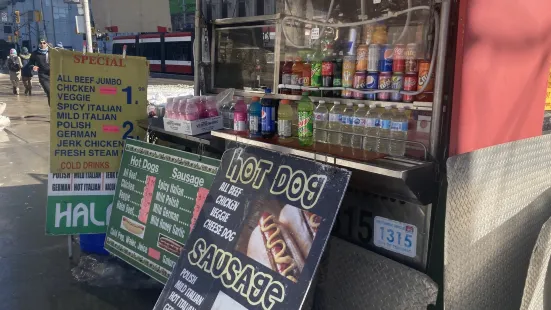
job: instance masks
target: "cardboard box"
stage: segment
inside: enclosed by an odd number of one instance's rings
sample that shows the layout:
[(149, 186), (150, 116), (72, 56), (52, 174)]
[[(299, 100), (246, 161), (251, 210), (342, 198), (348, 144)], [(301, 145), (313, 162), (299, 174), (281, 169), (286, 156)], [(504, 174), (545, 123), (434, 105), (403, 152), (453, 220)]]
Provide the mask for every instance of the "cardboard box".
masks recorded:
[(163, 118), (164, 126), (165, 131), (183, 134), (190, 135), (197, 135), (209, 132), (213, 130), (223, 129), (223, 120), (222, 116), (217, 116), (211, 118), (201, 119), (193, 121), (171, 119)]

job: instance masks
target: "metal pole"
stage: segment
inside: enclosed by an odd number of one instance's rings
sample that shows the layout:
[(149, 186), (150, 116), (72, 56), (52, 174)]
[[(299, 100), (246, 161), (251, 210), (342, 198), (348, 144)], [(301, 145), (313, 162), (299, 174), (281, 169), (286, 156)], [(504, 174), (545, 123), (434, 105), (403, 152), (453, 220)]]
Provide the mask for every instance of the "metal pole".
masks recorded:
[(52, 27), (54, 40), (53, 45), (56, 46), (57, 42), (55, 27), (55, 22), (54, 9), (54, 5), (53, 1), (50, 1), (51, 6), (52, 22)]
[(82, 2), (84, 13), (84, 17), (86, 34), (86, 38), (87, 48), (86, 47), (87, 52), (91, 53), (93, 52), (92, 43), (91, 22), (90, 14), (89, 1), (87, 0), (82, 0)]
[(200, 69), (202, 50), (202, 37), (201, 33), (202, 28), (201, 21), (201, 0), (196, 0), (195, 17), (195, 22), (194, 20), (195, 27), (194, 52), (194, 92), (196, 96), (200, 95)]
[[(436, 69), (434, 95), (430, 133), (430, 144), (429, 152), (433, 159), (437, 158), (440, 145), (439, 144), (439, 139), (442, 125), (443, 101), (444, 73), (446, 58), (449, 23), (450, 7), (451, 7), (450, 0), (443, 0), (441, 5), (440, 26), (440, 33), (436, 34), (439, 38), (436, 65)], [(448, 114), (451, 111), (447, 111)]]

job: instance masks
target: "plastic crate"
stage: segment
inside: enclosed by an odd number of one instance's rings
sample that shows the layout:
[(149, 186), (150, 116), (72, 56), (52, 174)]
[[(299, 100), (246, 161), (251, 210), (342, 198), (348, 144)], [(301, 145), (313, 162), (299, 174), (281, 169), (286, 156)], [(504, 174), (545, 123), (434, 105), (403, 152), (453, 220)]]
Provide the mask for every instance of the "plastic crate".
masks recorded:
[(109, 255), (109, 253), (104, 249), (104, 245), (106, 236), (106, 234), (80, 234), (80, 245), (81, 251), (87, 253), (91, 253), (103, 255)]

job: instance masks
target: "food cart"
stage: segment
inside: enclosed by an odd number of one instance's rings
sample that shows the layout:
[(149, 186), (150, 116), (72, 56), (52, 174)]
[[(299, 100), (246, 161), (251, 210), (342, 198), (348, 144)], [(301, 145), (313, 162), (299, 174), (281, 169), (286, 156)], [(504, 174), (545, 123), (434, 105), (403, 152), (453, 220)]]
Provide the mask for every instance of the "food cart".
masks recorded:
[[(529, 138), (542, 135), (543, 101), (543, 81), (536, 91), (508, 84), (507, 91), (491, 70), (477, 71), (481, 64), (469, 51), (498, 67), (504, 60), (487, 54), (474, 38), (480, 27), (501, 28), (492, 17), (485, 21), (477, 15), (483, 8), (503, 14), (519, 7), (510, 4), (496, 9), (496, 0), (477, 7), (466, 2), (424, 0), (374, 1), (197, 1), (196, 24), (195, 69), (195, 95), (217, 93), (233, 87), (236, 95), (247, 98), (262, 97), (269, 87), (271, 99), (299, 101), (301, 91), (308, 91), (310, 100), (371, 105), (407, 109), (408, 127), (405, 156), (393, 156), (345, 146), (331, 147), (323, 143), (304, 146), (294, 139), (283, 141), (250, 137), (229, 128), (194, 137), (197, 148), (225, 139), (225, 146), (250, 145), (346, 168), (352, 171), (352, 177), (333, 230), (333, 235), (307, 305), (316, 307), (385, 308), (423, 308), (436, 302), (436, 293), (440, 294), (437, 306), (464, 309), (519, 309), (531, 253), (542, 224), (551, 216), (546, 191), (551, 184), (542, 178), (548, 170), (549, 156), (545, 149), (551, 142), (548, 137)], [(367, 86), (363, 80), (374, 70), (380, 85), (385, 69), (371, 67), (370, 61), (385, 65), (385, 51), (364, 55), (364, 46), (384, 45), (406, 67), (388, 67), (391, 74), (390, 88)], [(524, 68), (511, 66), (508, 73), (528, 78), (528, 67), (534, 69), (530, 78), (547, 80), (549, 40), (531, 54), (541, 62), (530, 61)], [(293, 78), (289, 84), (283, 74), (303, 72), (305, 63), (313, 67), (331, 61), (332, 74), (321, 72), (321, 80), (306, 85)], [(381, 228), (392, 223), (416, 236), (407, 249)], [(530, 112), (514, 116), (515, 104), (506, 94), (529, 95)], [(506, 110), (509, 124), (527, 116), (532, 122), (507, 131), (507, 124), (502, 120), (490, 120), (493, 114), (503, 116)], [(484, 106), (475, 100), (472, 79), (486, 82), (478, 92), (488, 92)], [(416, 73), (417, 88), (407, 88), (398, 79)], [(495, 33), (481, 31), (480, 38), (497, 41)], [(290, 60), (303, 65), (302, 70), (288, 70)], [(495, 49), (490, 49), (496, 56), (513, 57)], [(522, 42), (516, 33), (505, 38)], [(542, 9), (550, 7), (541, 0), (537, 6)], [(333, 70), (341, 63), (340, 76)], [(415, 54), (407, 45), (415, 44)], [(543, 38), (539, 32), (530, 38)], [(494, 126), (486, 131), (487, 121)], [(530, 24), (529, 17), (523, 16), (525, 23)], [(344, 68), (352, 60), (353, 68)], [(418, 67), (410, 67), (412, 59)], [(340, 85), (334, 80), (343, 77)]]

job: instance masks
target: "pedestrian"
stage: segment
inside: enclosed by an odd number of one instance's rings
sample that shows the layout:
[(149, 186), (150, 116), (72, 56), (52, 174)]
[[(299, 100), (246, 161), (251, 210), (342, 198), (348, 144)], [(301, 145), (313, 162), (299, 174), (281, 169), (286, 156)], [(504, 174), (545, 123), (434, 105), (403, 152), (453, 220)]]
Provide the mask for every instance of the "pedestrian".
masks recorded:
[(25, 88), (25, 95), (29, 95), (29, 97), (32, 93), (32, 76), (33, 78), (32, 68), (30, 64), (30, 59), (31, 55), (28, 50), (27, 47), (23, 47), (20, 54), (23, 66), (22, 69), (22, 81)]
[(10, 54), (7, 61), (8, 63), (8, 67), (10, 75), (10, 80), (12, 84), (13, 90), (13, 94), (15, 95), (19, 95), (19, 83), (21, 80), (21, 73), (22, 65), (21, 58), (17, 55), (17, 51), (14, 48), (10, 49)]
[(39, 82), (42, 87), (48, 98), (48, 105), (50, 105), (50, 74), (49, 51), (49, 47), (45, 38), (40, 38), (38, 48), (31, 54), (29, 65), (33, 66), (33, 71), (38, 71)]

